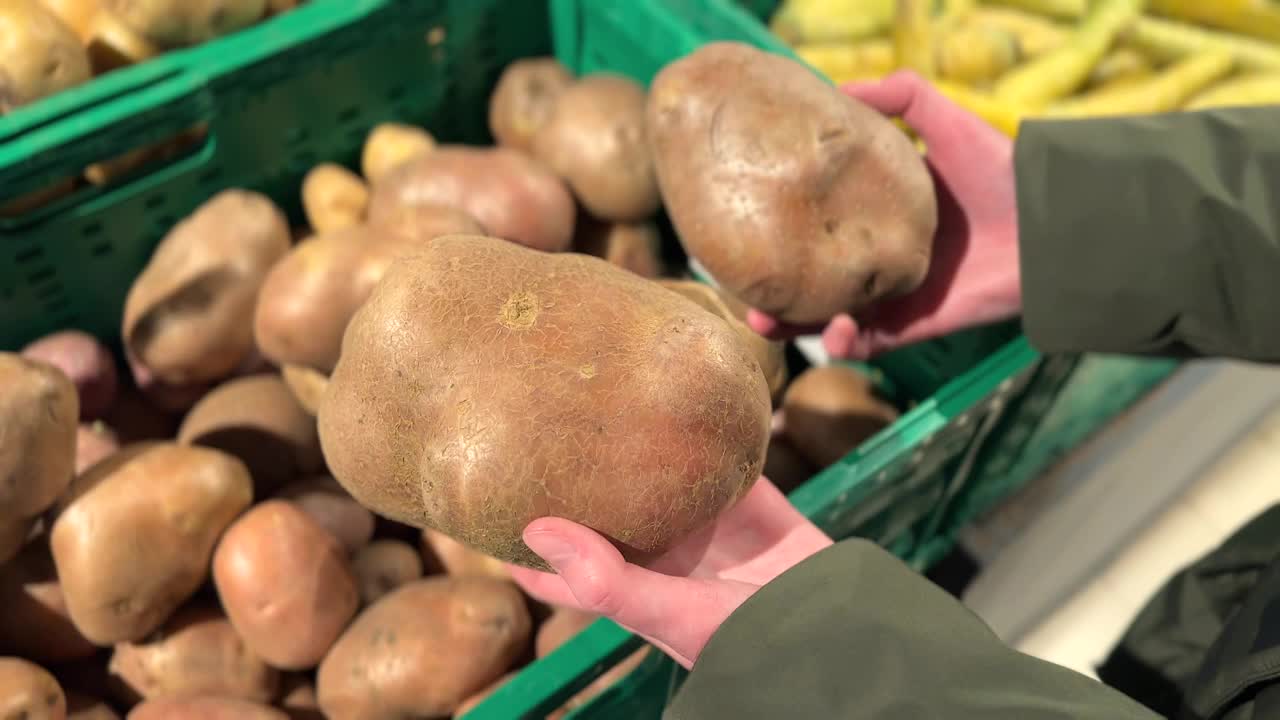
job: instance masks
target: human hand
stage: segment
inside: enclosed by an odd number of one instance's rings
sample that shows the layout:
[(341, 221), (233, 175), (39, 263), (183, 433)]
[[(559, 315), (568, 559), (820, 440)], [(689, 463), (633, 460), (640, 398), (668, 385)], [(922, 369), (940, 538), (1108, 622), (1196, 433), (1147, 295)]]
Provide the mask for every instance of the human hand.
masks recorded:
[(513, 578), (529, 594), (550, 604), (575, 608), (607, 617), (657, 646), (686, 668), (690, 668), (717, 628), (742, 603), (765, 584), (805, 558), (832, 544), (832, 540), (803, 516), (771, 482), (762, 476), (745, 496), (708, 527), (693, 535), (647, 568), (626, 562), (616, 548), (599, 534), (583, 526), (561, 518), (541, 518), (530, 523), (523, 535), (526, 544), (558, 571), (555, 575), (509, 565)]
[(749, 311), (748, 325), (768, 338), (782, 339), (821, 331), (825, 350), (836, 359), (860, 359), (967, 328), (1013, 318), (1019, 313), (1021, 304), (1018, 256), (1017, 214), (1012, 141), (984, 121), (950, 101), (922, 77), (912, 72), (898, 72), (878, 82), (846, 84), (841, 90), (887, 116), (902, 118), (925, 141), (927, 163), (935, 181), (938, 199), (939, 222), (929, 274), (915, 293), (880, 301), (855, 319), (846, 313), (836, 317), (823, 328), (787, 326), (756, 310)]

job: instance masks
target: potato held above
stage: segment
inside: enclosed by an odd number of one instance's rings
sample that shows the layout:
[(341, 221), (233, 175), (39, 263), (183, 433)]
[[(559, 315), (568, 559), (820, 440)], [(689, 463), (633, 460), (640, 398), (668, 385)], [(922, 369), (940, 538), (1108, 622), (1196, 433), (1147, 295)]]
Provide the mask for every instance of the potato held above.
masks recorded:
[(550, 514), (582, 523), (611, 539), (628, 558), (642, 563), (708, 523), (743, 494), (759, 476), (770, 427), (770, 394), (758, 361), (730, 326), (684, 297), (595, 257), (539, 252), (493, 238), (446, 235), (405, 256), (392, 267), (351, 322), (318, 417), (323, 452), (336, 478), (364, 505), (385, 516), (418, 527), (431, 527), (498, 559), (544, 570), (546, 566), (520, 539), (525, 525)]

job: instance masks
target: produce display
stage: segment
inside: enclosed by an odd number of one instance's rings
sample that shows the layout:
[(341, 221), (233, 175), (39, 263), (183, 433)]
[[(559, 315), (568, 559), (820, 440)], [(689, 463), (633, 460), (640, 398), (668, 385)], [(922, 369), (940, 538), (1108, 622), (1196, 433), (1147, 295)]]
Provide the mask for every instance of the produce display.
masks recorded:
[[(369, 128), (356, 169), (320, 160), (297, 187), (306, 227), (296, 227), (273, 198), (241, 187), (216, 191), (170, 228), (134, 280), (120, 308), (118, 348), (68, 327), (0, 360), (0, 714), (37, 718), (456, 718), (598, 618), (544, 605), (519, 591), (505, 563), (546, 569), (520, 538), (529, 520), (554, 514), (593, 526), (635, 562), (647, 563), (729, 509), (766, 468), (789, 490), (894, 421), (898, 413), (859, 369), (803, 367), (744, 323), (753, 303), (800, 317), (854, 309), (912, 287), (927, 268), (936, 204), (920, 157), (893, 124), (817, 80), (799, 62), (721, 42), (670, 65), (650, 91), (616, 74), (573, 76), (550, 57), (512, 63), (492, 90), (490, 147), (438, 143), (427, 128), (391, 123)], [(107, 3), (159, 45), (196, 41), (262, 11), (267, 2), (165, 2)], [(559, 719), (625, 678), (657, 651), (646, 646), (580, 690), (547, 716)], [(664, 208), (688, 253), (713, 268), (717, 284), (694, 281), (665, 259)], [(714, 128), (706, 111), (756, 78), (770, 82), (736, 96)], [(778, 240), (818, 251), (776, 270), (769, 257), (790, 257)], [(814, 278), (824, 252), (843, 258), (839, 274)], [(769, 242), (762, 255), (742, 252), (749, 237)], [(840, 206), (868, 193), (875, 202)]]
[(1280, 5), (1268, 0), (1201, 1), (1197, 0), (845, 0), (784, 0), (770, 19), (770, 28), (812, 66), (838, 84), (881, 77), (898, 69), (915, 70), (935, 82), (944, 93), (1012, 136), (1024, 117), (1094, 117), (1280, 103)]

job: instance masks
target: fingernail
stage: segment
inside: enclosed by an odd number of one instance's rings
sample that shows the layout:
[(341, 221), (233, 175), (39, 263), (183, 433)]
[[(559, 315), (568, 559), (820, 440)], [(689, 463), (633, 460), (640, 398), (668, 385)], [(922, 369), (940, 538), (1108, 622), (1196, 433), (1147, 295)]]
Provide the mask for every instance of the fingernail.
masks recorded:
[(535, 532), (526, 534), (525, 540), (526, 544), (558, 572), (576, 559), (577, 553), (573, 545), (556, 535), (548, 532)]

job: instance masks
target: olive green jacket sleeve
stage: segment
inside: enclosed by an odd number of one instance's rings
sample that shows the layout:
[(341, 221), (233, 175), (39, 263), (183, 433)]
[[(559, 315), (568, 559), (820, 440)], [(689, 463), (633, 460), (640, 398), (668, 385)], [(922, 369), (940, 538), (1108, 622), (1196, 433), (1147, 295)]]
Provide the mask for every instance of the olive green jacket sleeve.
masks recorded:
[(810, 557), (761, 589), (727, 619), (708, 643), (665, 716), (669, 720), (756, 719), (831, 720), (1157, 720), (1157, 716), (1121, 694), (1083, 675), (1017, 652), (1005, 645), (976, 615), (886, 551), (865, 540), (851, 538)]
[(1033, 345), (1045, 352), (1101, 352), (1179, 357), (1224, 356), (1253, 361), (1280, 362), (1280, 153), (1280, 108), (1250, 108), (1088, 121), (1037, 121), (1023, 124), (1015, 149), (1022, 279), (1024, 329)]

